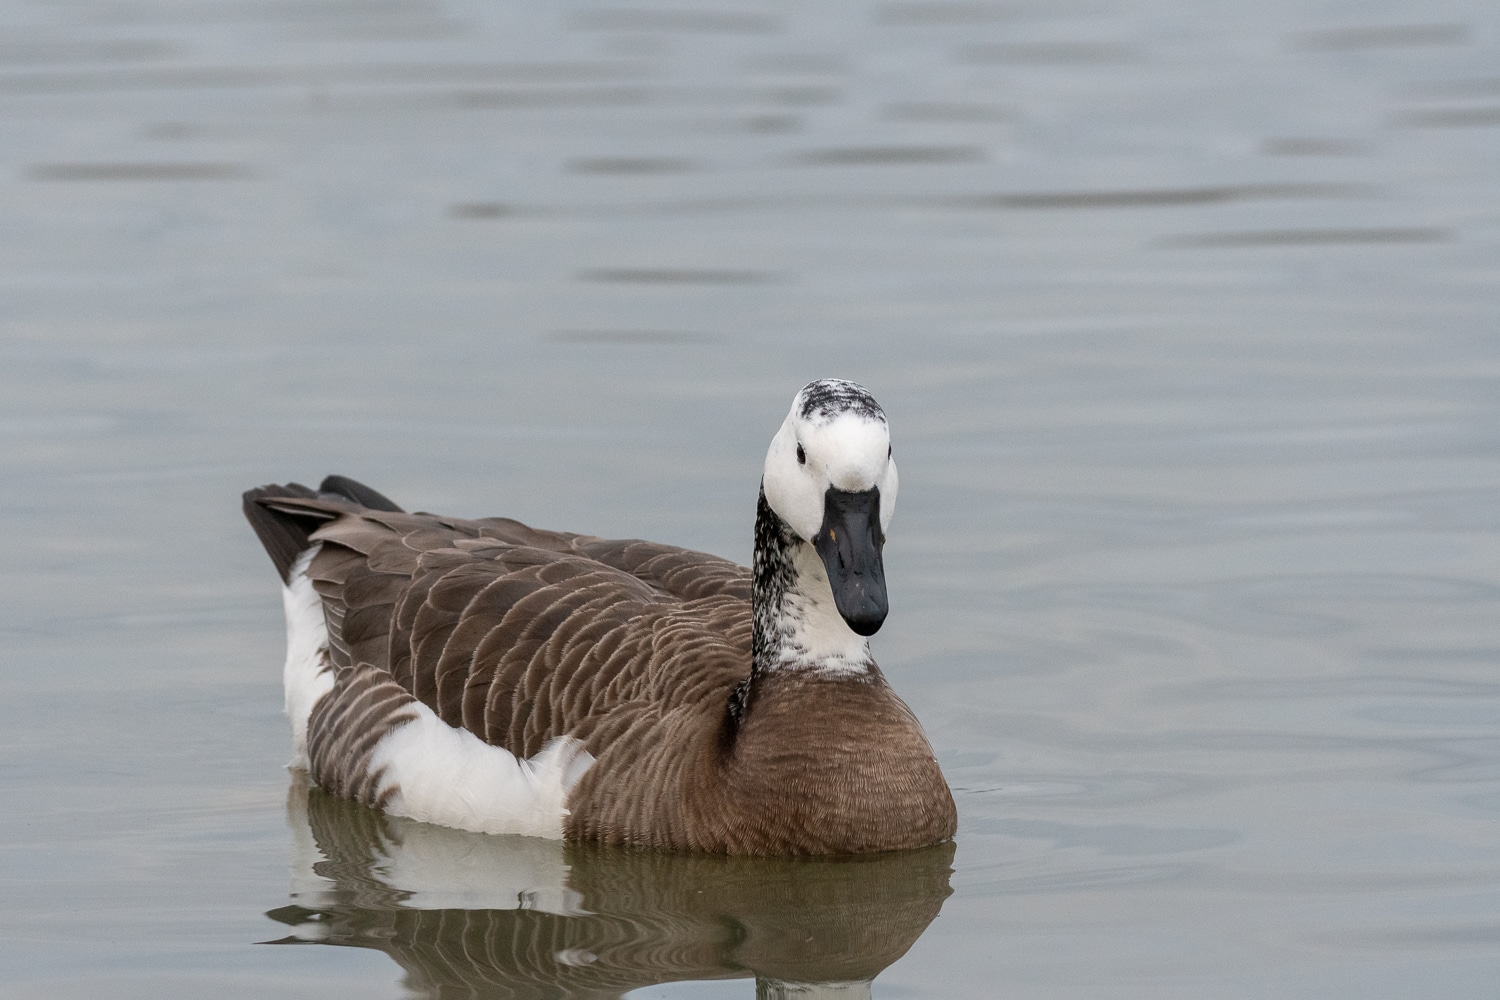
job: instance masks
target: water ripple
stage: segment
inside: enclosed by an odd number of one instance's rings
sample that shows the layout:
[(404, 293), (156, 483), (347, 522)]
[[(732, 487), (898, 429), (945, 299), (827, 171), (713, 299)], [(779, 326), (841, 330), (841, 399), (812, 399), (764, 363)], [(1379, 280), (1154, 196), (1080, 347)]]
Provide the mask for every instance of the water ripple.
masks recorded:
[(98, 163), (57, 163), (32, 165), (25, 170), (25, 177), (38, 181), (84, 182), (129, 182), (242, 180), (254, 177), (256, 173), (246, 165), (227, 163), (207, 163), (163, 162), (159, 163), (102, 162)]
[(1460, 24), (1411, 24), (1395, 25), (1365, 26), (1305, 32), (1295, 37), (1294, 44), (1298, 48), (1337, 51), (1347, 51), (1390, 48), (1462, 45), (1469, 41), (1470, 33), (1468, 27)]
[(766, 34), (780, 32), (781, 20), (775, 16), (749, 11), (714, 11), (708, 10), (599, 8), (576, 13), (573, 17), (574, 26), (585, 30), (667, 32), (707, 34)]
[(1119, 190), (1045, 191), (963, 196), (932, 200), (937, 203), (959, 208), (1043, 209), (1081, 209), (1144, 208), (1219, 204), (1242, 201), (1282, 199), (1306, 199), (1367, 197), (1375, 192), (1365, 184), (1285, 182), (1227, 185), (1203, 187)]
[(615, 284), (676, 285), (752, 285), (786, 281), (786, 276), (772, 272), (687, 268), (652, 268), (630, 267), (626, 268), (592, 268), (579, 271), (576, 278), (583, 282)]
[(1447, 227), (1389, 227), (1261, 230), (1167, 237), (1157, 241), (1157, 245), (1164, 247), (1193, 247), (1218, 248), (1407, 245), (1453, 242), (1457, 235)]

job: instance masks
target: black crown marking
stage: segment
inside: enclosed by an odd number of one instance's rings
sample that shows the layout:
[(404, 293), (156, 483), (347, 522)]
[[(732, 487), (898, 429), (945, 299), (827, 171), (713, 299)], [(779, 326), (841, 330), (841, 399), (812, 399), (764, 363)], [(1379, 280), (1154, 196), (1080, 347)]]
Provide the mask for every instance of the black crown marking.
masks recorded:
[(801, 404), (798, 413), (801, 419), (819, 418), (826, 420), (845, 414), (852, 414), (870, 420), (885, 422), (885, 416), (880, 406), (865, 388), (851, 381), (830, 378), (818, 380), (808, 384), (799, 394)]

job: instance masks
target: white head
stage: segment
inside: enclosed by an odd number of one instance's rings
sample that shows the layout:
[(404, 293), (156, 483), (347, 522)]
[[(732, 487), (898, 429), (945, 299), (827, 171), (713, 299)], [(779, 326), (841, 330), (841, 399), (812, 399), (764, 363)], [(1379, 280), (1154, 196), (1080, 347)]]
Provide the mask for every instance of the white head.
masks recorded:
[[(827, 591), (817, 584), (816, 591), (832, 596), (838, 619), (861, 638), (879, 629), (888, 611), (881, 552), (899, 488), (885, 414), (864, 387), (844, 380), (822, 379), (805, 386), (795, 397), (790, 411), (767, 452), (762, 485), (768, 505), (802, 541), (803, 559), (811, 573), (806, 585), (826, 577)], [(804, 596), (826, 608), (826, 599), (809, 590)], [(853, 638), (841, 625), (834, 630)]]
[(769, 447), (764, 466), (763, 485), (769, 505), (805, 541), (812, 541), (821, 529), (825, 514), (825, 498), (829, 488), (852, 493), (879, 488), (881, 533), (888, 529), (898, 490), (898, 477), (885, 415), (868, 391), (854, 382), (836, 379), (820, 379), (804, 387), (794, 398), (790, 412)]

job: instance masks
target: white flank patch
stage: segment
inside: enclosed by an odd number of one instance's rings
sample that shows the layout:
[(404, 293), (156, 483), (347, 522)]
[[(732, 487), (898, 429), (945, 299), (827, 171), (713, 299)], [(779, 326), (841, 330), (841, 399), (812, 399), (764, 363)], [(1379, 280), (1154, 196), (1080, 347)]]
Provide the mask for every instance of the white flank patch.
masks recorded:
[(377, 772), (384, 769), (380, 793), (396, 787), (384, 810), (390, 814), (480, 833), (522, 835), (561, 839), (568, 794), (594, 760), (579, 740), (564, 736), (552, 740), (531, 760), (521, 760), (502, 748), (488, 745), (470, 732), (447, 725), (425, 705), (415, 703), (416, 718), (395, 728), (376, 745), (371, 766)]
[(334, 687), (334, 673), (328, 659), (328, 632), (322, 601), (307, 575), (309, 564), (322, 546), (317, 543), (301, 554), (293, 565), (283, 595), (287, 632), (287, 656), (284, 667), (285, 711), (291, 721), (293, 733), (293, 759), (290, 766), (306, 770), (309, 766), (307, 751), (307, 731), (310, 714), (316, 703)]

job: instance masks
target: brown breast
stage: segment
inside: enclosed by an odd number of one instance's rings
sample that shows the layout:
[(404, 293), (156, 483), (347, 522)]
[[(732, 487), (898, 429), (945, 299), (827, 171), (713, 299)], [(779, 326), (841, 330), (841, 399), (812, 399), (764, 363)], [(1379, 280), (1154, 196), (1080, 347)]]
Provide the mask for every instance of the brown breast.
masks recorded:
[(717, 697), (693, 710), (655, 716), (649, 738), (636, 742), (630, 736), (648, 736), (647, 727), (597, 748), (598, 761), (571, 795), (568, 836), (642, 846), (769, 855), (855, 854), (926, 846), (951, 838), (957, 825), (953, 799), (919, 723), (876, 670), (859, 679), (776, 672), (759, 679), (743, 725), (735, 726)]

